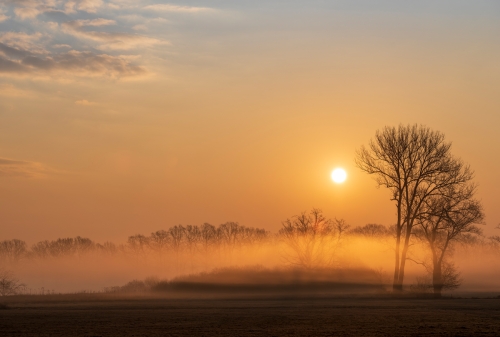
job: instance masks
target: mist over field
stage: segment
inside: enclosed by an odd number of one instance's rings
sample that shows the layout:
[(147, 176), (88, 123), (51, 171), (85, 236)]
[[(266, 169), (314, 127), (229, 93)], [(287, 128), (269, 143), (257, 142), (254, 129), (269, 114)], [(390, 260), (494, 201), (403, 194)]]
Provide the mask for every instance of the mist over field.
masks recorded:
[[(124, 243), (98, 243), (82, 237), (41, 241), (29, 247), (21, 240), (7, 240), (0, 243), (0, 260), (4, 270), (8, 270), (26, 286), (21, 293), (40, 294), (86, 292), (144, 292), (155, 286), (158, 291), (164, 290), (188, 292), (203, 288), (207, 291), (216, 291), (226, 287), (242, 287), (255, 292), (279, 288), (291, 290), (293, 286), (328, 287), (332, 291), (336, 290), (351, 293), (378, 293), (390, 290), (394, 265), (394, 239), (391, 228), (375, 225), (351, 228), (341, 223), (340, 230), (333, 230), (326, 235), (317, 235), (308, 239), (302, 238), (294, 242), (281, 231), (277, 233), (242, 226), (235, 223), (227, 223), (217, 227), (206, 224), (199, 226), (177, 226), (155, 232), (148, 236), (139, 234), (132, 236)], [(500, 292), (500, 270), (497, 265), (500, 258), (500, 244), (493, 238), (477, 238), (469, 242), (454, 243), (452, 254), (448, 257), (461, 281), (460, 288), (451, 290), (455, 294), (474, 292)], [(429, 281), (429, 250), (420, 242), (415, 242), (411, 247), (406, 271), (405, 288), (410, 291), (427, 291), (417, 286)], [(164, 286), (171, 281), (178, 286)], [(180, 287), (179, 283), (192, 285)], [(348, 285), (362, 285), (356, 288)]]

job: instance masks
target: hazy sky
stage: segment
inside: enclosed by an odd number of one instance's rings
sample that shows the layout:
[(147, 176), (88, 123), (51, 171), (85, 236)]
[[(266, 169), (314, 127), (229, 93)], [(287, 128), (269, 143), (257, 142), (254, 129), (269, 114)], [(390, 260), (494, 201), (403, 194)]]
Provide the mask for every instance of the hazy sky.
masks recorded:
[[(353, 162), (355, 150), (369, 141), (379, 127), (418, 122), (445, 133), (456, 154), (473, 166), (480, 187), (478, 195), (485, 205), (488, 235), (500, 221), (500, 139), (500, 1), (352, 1), (238, 1), (36, 0), (0, 0), (0, 240), (18, 238), (29, 241), (79, 235), (101, 240), (119, 239), (176, 225), (239, 221), (242, 225), (278, 229), (282, 220), (313, 207), (321, 208), (328, 216), (342, 218), (354, 226), (369, 223), (392, 224), (395, 215), (387, 190), (377, 189), (373, 179), (356, 169)], [(337, 165), (348, 170), (348, 182), (334, 186), (328, 175)]]

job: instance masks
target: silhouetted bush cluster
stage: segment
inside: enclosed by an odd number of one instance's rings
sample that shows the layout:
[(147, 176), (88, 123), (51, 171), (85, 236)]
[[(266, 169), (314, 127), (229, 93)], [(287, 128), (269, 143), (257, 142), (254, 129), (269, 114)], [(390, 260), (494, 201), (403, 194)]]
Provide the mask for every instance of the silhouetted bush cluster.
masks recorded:
[(253, 267), (242, 267), (218, 268), (210, 272), (204, 272), (175, 277), (170, 280), (161, 280), (157, 278), (148, 278), (143, 281), (139, 280), (134, 280), (122, 286), (112, 287), (103, 289), (108, 293), (144, 293), (151, 292), (155, 293), (190, 294), (206, 294), (211, 296), (226, 294), (285, 294), (342, 293), (385, 292), (385, 286), (379, 273), (368, 268), (304, 268), (300, 267), (276, 268), (271, 269), (260, 266)]

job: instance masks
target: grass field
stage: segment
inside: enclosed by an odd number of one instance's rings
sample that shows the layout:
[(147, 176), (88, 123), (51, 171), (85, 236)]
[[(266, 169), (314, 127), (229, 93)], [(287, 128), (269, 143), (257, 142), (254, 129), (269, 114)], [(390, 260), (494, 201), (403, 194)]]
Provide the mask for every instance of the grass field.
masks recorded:
[(10, 297), (2, 301), (6, 307), (0, 310), (0, 330), (2, 336), (472, 336), (498, 336), (500, 329), (500, 298), (483, 299), (401, 299), (386, 297), (360, 298), (285, 298), (253, 299), (207, 299), (201, 300), (135, 297), (120, 297), (95, 294), (86, 295), (32, 296)]

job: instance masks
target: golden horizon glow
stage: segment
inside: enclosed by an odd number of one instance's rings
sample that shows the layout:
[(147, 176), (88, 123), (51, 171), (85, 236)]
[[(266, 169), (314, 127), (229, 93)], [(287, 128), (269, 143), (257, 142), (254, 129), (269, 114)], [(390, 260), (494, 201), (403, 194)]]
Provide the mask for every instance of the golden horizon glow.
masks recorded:
[[(370, 1), (295, 1), (285, 4), (267, 1), (197, 1), (175, 6), (159, 0), (137, 1), (30, 0), (0, 2), (0, 168), (0, 241), (18, 238), (33, 243), (47, 239), (82, 236), (101, 241), (125, 240), (135, 233), (150, 233), (176, 224), (220, 224), (231, 220), (246, 226), (278, 230), (282, 221), (311, 207), (321, 209), (330, 217), (344, 218), (353, 227), (370, 223), (393, 224), (394, 206), (387, 188), (378, 188), (373, 176), (360, 171), (353, 162), (356, 152), (386, 126), (421, 124), (445, 134), (447, 141), (453, 142), (453, 155), (461, 158), (477, 172), (478, 198), (483, 201), (488, 223), (499, 224), (500, 160), (500, 142), (495, 137), (500, 119), (497, 89), (500, 78), (498, 32), (500, 28), (500, 3), (484, 1), (466, 2), (405, 2), (390, 0), (375, 8)], [(349, 181), (336, 184), (329, 176), (339, 166), (346, 170)], [(487, 236), (500, 235), (500, 230), (489, 224), (483, 228)]]
[(347, 174), (345, 170), (341, 168), (337, 168), (332, 171), (331, 176), (332, 180), (336, 183), (339, 184), (344, 183), (347, 177)]

